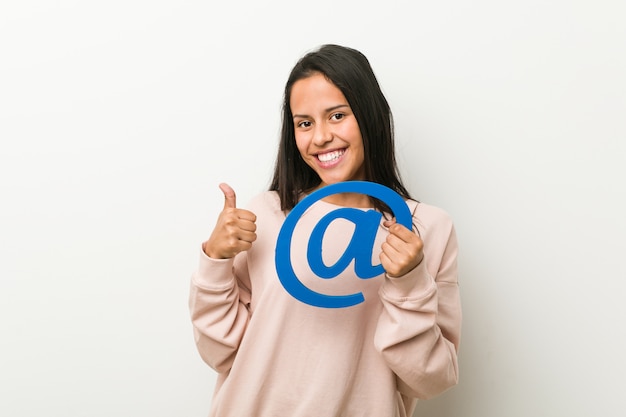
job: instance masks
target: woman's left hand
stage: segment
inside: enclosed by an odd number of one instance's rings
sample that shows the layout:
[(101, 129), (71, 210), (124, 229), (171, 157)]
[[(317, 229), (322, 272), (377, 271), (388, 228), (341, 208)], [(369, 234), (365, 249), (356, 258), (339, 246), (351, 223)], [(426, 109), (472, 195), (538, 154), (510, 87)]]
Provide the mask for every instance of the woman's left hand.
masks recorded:
[(388, 228), (389, 234), (386, 240), (382, 245), (382, 251), (380, 255), (380, 261), (388, 276), (393, 277), (399, 277), (405, 275), (419, 265), (424, 256), (423, 251), (423, 241), (416, 233), (397, 223), (393, 219), (384, 221), (383, 225)]

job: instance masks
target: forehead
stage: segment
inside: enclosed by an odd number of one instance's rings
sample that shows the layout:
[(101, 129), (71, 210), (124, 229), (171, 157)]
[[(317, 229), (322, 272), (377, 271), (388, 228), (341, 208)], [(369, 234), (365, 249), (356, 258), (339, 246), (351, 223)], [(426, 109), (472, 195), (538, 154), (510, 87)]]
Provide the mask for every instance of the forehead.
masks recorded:
[(341, 90), (330, 81), (322, 73), (316, 73), (308, 77), (299, 80), (295, 82), (292, 88), (290, 98), (290, 106), (295, 113), (295, 109), (304, 109), (308, 108), (313, 109), (318, 108), (326, 108), (341, 104), (348, 104), (346, 99)]

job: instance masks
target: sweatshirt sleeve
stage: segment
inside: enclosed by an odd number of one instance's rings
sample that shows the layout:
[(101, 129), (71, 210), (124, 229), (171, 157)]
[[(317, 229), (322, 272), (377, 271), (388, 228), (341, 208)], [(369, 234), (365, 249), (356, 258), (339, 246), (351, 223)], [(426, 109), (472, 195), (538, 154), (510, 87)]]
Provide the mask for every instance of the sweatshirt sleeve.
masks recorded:
[(192, 275), (190, 292), (189, 305), (196, 346), (202, 359), (211, 367), (219, 373), (229, 372), (246, 329), (250, 313), (249, 309), (250, 297), (249, 289), (242, 283), (247, 281), (246, 253), (242, 252), (233, 259), (216, 259), (210, 258), (201, 250), (198, 270)]
[(458, 249), (455, 231), (452, 222), (444, 212), (429, 206), (425, 210), (426, 217), (417, 219), (424, 244), (424, 260), (413, 270), (403, 277), (393, 278), (386, 276), (380, 291), (383, 308), (377, 326), (374, 345), (397, 376), (399, 391), (406, 396), (424, 399), (432, 398), (458, 383), (458, 368), (457, 357), (461, 327), (461, 310), (457, 274), (457, 255)]

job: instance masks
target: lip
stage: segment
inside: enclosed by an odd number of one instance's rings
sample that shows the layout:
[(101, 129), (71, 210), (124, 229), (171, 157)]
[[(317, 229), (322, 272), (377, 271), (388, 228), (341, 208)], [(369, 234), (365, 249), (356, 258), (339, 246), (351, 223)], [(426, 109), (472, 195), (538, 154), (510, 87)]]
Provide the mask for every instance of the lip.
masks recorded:
[[(315, 159), (320, 167), (325, 168), (331, 168), (335, 166), (341, 162), (344, 158), (347, 152), (347, 148), (337, 148), (335, 149), (325, 150), (325, 151), (314, 154)], [(337, 156), (327, 161), (320, 160), (319, 155), (327, 155), (337, 153), (339, 154)]]

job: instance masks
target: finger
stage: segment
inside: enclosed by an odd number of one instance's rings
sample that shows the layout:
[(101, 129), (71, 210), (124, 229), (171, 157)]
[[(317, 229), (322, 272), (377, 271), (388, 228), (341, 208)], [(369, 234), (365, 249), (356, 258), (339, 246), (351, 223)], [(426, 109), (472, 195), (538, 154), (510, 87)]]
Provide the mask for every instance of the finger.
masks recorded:
[(386, 239), (385, 243), (390, 247), (394, 249), (399, 252), (401, 252), (405, 250), (407, 244), (404, 240), (393, 234), (389, 234)]
[(381, 254), (383, 254), (387, 256), (387, 257), (390, 261), (396, 259), (401, 255), (401, 251), (400, 251), (387, 241), (386, 241), (382, 243), (381, 248)]
[(251, 243), (255, 241), (257, 237), (256, 234), (257, 233), (241, 230), (237, 235), (238, 240), (241, 241)]
[(403, 250), (398, 250), (390, 245), (388, 242), (383, 242), (382, 251), (379, 257), (382, 265), (388, 275), (394, 277), (402, 276), (404, 275), (413, 269), (420, 263), (423, 258), (423, 253), (419, 252), (415, 254), (411, 252), (407, 252)]
[(252, 247), (252, 242), (244, 241), (245, 240), (240, 240), (237, 249), (237, 253), (250, 250)]
[(394, 225), (390, 230), (389, 234), (384, 242), (388, 248), (393, 248), (397, 253), (412, 259), (416, 259), (422, 255), (423, 243), (419, 236), (413, 232), (400, 225)]
[(414, 232), (408, 229), (404, 226), (399, 224), (394, 224), (389, 227), (389, 231), (391, 235), (397, 236), (397, 237), (405, 242), (408, 242), (414, 239), (416, 235)]
[(240, 219), (237, 225), (240, 229), (244, 231), (255, 232), (257, 227), (254, 221), (255, 220), (251, 220), (243, 219), (240, 216)]
[(392, 225), (396, 223), (396, 221), (395, 216), (394, 218), (386, 220), (383, 222), (383, 226), (387, 228), (390, 228)]
[[(402, 268), (398, 264), (396, 258), (398, 254), (394, 249), (386, 246), (379, 256), (382, 265), (385, 271), (388, 275), (393, 277), (402, 275)], [(382, 245), (385, 246), (385, 244)]]
[(381, 252), (379, 256), (379, 259), (384, 270), (387, 272), (390, 264), (391, 264), (391, 261), (387, 255), (383, 252)]
[(236, 238), (227, 246), (229, 247), (224, 248), (222, 253), (220, 257), (223, 259), (233, 258), (240, 252), (249, 250), (252, 246), (252, 243), (244, 240), (236, 239)]
[(252, 222), (252, 223), (256, 222), (256, 216), (253, 212), (243, 209), (237, 209), (236, 214), (237, 218), (245, 221)]
[(234, 191), (229, 185), (225, 183), (221, 183), (219, 186), (224, 195), (225, 201), (224, 205), (224, 209), (229, 208), (236, 208), (236, 195)]

